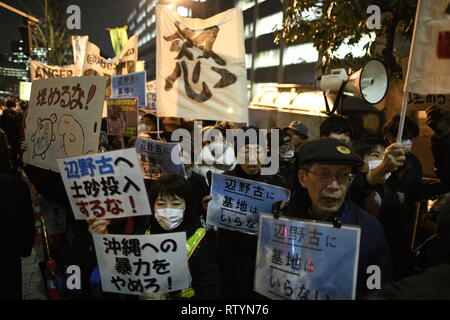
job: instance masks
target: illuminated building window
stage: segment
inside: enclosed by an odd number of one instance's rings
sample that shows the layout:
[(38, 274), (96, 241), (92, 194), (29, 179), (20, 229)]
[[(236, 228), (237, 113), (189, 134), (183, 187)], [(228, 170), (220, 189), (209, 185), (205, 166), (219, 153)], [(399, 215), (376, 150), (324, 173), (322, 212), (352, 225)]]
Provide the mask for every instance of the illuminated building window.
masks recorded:
[(364, 46), (369, 42), (370, 42), (374, 41), (376, 37), (375, 32), (371, 32), (373, 33), (363, 35), (358, 43), (354, 45), (348, 45), (348, 39), (345, 39), (341, 46), (338, 49), (333, 55), (336, 58), (340, 59), (344, 59), (347, 54), (351, 52), (354, 57), (361, 57), (365, 55), (366, 51), (364, 50)]
[(301, 63), (308, 63), (317, 62), (319, 56), (318, 52), (314, 47), (312, 43), (306, 43), (308, 44), (303, 44), (291, 46), (285, 48), (283, 54), (283, 65), (287, 65)]
[(192, 12), (190, 8), (187, 8), (183, 6), (178, 6), (177, 9), (177, 13), (181, 16), (186, 17), (190, 17), (192, 16)]
[(256, 28), (256, 32), (255, 36), (257, 37), (264, 34), (272, 33), (274, 29), (274, 27), (277, 27), (277, 29), (280, 29), (283, 21), (283, 12), (280, 11), (272, 15), (263, 18), (258, 20), (257, 23)]
[(254, 6), (255, 3), (254, 0), (239, 0), (235, 2), (235, 7), (238, 8), (243, 11), (248, 9)]
[(252, 66), (252, 54), (246, 54), (245, 56), (245, 60), (246, 68), (251, 68)]
[(246, 39), (248, 38), (252, 38), (253, 36), (253, 23), (248, 23), (250, 24), (245, 24), (244, 27), (244, 34)]
[(272, 49), (274, 50), (270, 50), (259, 52), (256, 56), (255, 63), (254, 67), (255, 69), (265, 67), (278, 66), (279, 64), (279, 49)]

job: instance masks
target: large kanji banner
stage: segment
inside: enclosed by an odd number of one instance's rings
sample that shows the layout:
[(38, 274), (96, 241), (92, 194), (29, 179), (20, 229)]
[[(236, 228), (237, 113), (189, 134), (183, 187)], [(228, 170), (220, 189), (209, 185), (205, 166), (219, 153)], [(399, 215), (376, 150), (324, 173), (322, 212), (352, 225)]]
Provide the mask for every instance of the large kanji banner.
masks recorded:
[(225, 120), (235, 122), (247, 122), (248, 118), (244, 37), (242, 12), (237, 9), (231, 9), (205, 20), (182, 17), (172, 10), (159, 4), (156, 9), (157, 33), (157, 68), (156, 72), (157, 90), (157, 108), (158, 116), (163, 116), (193, 118), (209, 120)]
[(408, 71), (404, 91), (422, 95), (433, 94), (450, 94), (450, 20), (445, 12), (449, 4), (449, 0), (420, 0), (418, 4), (413, 38), (411, 46)]

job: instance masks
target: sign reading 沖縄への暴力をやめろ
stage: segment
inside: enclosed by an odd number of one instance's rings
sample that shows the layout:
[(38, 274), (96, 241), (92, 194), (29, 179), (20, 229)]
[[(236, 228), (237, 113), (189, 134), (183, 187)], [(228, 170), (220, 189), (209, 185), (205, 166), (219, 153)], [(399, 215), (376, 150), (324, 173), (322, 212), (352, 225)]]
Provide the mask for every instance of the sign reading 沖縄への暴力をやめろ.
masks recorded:
[(146, 107), (146, 71), (143, 72), (131, 73), (126, 75), (114, 76), (112, 79), (112, 98), (127, 98), (138, 97), (138, 107)]
[(212, 189), (211, 194), (212, 198), (208, 205), (206, 224), (235, 231), (256, 235), (259, 229), (259, 215), (262, 213), (272, 212), (272, 206), (275, 202), (289, 199), (290, 195), (290, 190), (280, 187), (254, 181), (221, 174), (212, 174)]
[(143, 215), (150, 215), (151, 211), (142, 174), (135, 149), (125, 149), (108, 152), (93, 154), (75, 158), (57, 159), (66, 191), (69, 198), (74, 215), (77, 220), (82, 220), (92, 215), (102, 219), (120, 218)]
[(160, 294), (187, 289), (189, 285), (189, 269), (187, 260), (186, 235), (185, 231), (165, 234), (151, 235), (120, 235), (98, 234), (93, 235), (95, 248), (99, 267), (102, 288), (103, 292), (109, 292), (135, 295)]
[(50, 169), (57, 172), (59, 171), (56, 159), (78, 156), (89, 153), (97, 152), (98, 148), (105, 87), (106, 83), (104, 77), (66, 77), (32, 81), (32, 86), (29, 106), (27, 114), (25, 132), (25, 140), (27, 147), (23, 155), (24, 163), (46, 169)]
[(140, 162), (145, 179), (156, 180), (164, 173), (173, 173), (185, 177), (185, 172), (183, 163), (180, 156), (180, 152), (181, 148), (179, 143), (166, 143), (141, 137), (138, 136), (135, 147), (137, 152), (140, 156)]
[(275, 219), (269, 215), (263, 213), (260, 217), (260, 227), (258, 241), (254, 288), (255, 291), (271, 299), (302, 300), (346, 300), (355, 299), (356, 283), (358, 266), (360, 235), (361, 229), (355, 226), (343, 226), (337, 229), (331, 223), (321, 223), (283, 218)]

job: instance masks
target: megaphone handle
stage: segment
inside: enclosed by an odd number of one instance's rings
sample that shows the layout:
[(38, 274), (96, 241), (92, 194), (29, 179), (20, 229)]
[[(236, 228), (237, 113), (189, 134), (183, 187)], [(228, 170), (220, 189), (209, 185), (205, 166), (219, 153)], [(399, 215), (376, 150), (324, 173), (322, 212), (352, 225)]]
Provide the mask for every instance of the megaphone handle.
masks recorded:
[(402, 108), (400, 116), (400, 120), (399, 125), (396, 142), (401, 142), (404, 128), (405, 118), (406, 118), (407, 104), (408, 95), (407, 92), (404, 92), (404, 96), (403, 101)]

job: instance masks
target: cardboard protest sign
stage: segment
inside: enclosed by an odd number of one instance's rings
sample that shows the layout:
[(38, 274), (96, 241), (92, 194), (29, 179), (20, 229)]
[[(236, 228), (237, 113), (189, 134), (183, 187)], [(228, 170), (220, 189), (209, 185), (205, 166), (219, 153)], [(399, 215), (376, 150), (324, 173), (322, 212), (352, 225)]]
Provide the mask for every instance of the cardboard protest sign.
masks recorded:
[(424, 95), (408, 93), (408, 109), (411, 110), (423, 111), (431, 107), (438, 107), (446, 111), (450, 111), (450, 94), (432, 94)]
[(61, 206), (55, 203), (52, 203), (46, 200), (43, 196), (39, 196), (38, 200), (39, 200), (40, 209), (45, 221), (46, 230), (49, 235), (53, 235), (66, 232), (67, 213), (65, 209)]
[(137, 134), (138, 115), (137, 104), (137, 98), (132, 98), (130, 99), (107, 99), (107, 135), (122, 136), (136, 136)]
[(28, 146), (23, 155), (24, 163), (59, 172), (56, 159), (83, 155), (89, 153), (97, 152), (98, 148), (105, 86), (105, 79), (101, 77), (71, 77), (69, 78), (57, 78), (33, 81), (29, 106), (27, 114), (25, 134), (25, 141)]
[(259, 214), (265, 212), (271, 212), (273, 203), (283, 200), (288, 200), (290, 196), (290, 190), (275, 186), (250, 180), (219, 174), (213, 173), (212, 178), (211, 200), (208, 205), (207, 216), (206, 223), (213, 226), (240, 232), (256, 235), (259, 229)]
[(260, 218), (260, 224), (255, 275), (254, 290), (259, 293), (271, 299), (300, 300), (346, 300), (355, 299), (356, 284), (359, 254), (360, 233), (362, 229), (352, 226), (344, 226), (337, 228), (328, 223), (318, 223), (284, 218), (274, 219), (271, 215), (263, 214)]
[(176, 117), (239, 122), (248, 122), (248, 106), (246, 89), (247, 75), (245, 64), (245, 50), (242, 12), (237, 9), (231, 9), (205, 20), (196, 18), (188, 18), (182, 17), (166, 6), (157, 4), (156, 9), (157, 35), (156, 39), (157, 57), (156, 71), (157, 91), (157, 111), (159, 117)]
[(138, 97), (138, 106), (143, 108), (146, 104), (146, 72), (139, 72), (125, 75), (115, 76), (112, 79), (112, 98), (125, 98)]
[(147, 293), (156, 294), (162, 294), (174, 291), (187, 289), (190, 285), (189, 280), (190, 275), (187, 261), (186, 232), (155, 235), (109, 235), (93, 234), (95, 248), (100, 271), (102, 290), (108, 292), (137, 295), (143, 295)]
[(141, 137), (138, 137), (135, 145), (136, 151), (140, 154), (141, 166), (144, 177), (144, 179), (156, 180), (164, 173), (174, 173), (183, 177), (185, 177), (185, 173), (184, 166), (181, 159), (181, 149), (179, 143), (166, 143)]
[(76, 65), (59, 66), (47, 65), (37, 61), (30, 60), (30, 64), (31, 80), (35, 80), (52, 78), (73, 77), (81, 75), (81, 69)]
[(92, 215), (102, 219), (120, 218), (143, 215), (150, 215), (151, 211), (145, 187), (135, 149), (125, 149), (73, 158), (58, 159), (58, 164), (67, 194), (76, 219), (83, 220)]

